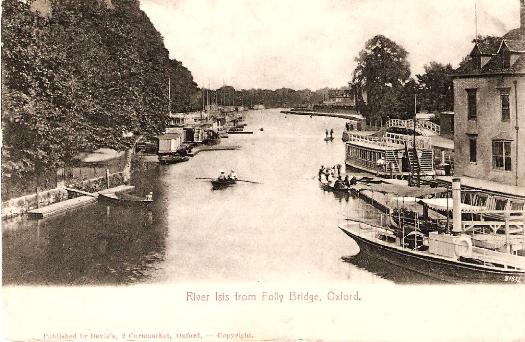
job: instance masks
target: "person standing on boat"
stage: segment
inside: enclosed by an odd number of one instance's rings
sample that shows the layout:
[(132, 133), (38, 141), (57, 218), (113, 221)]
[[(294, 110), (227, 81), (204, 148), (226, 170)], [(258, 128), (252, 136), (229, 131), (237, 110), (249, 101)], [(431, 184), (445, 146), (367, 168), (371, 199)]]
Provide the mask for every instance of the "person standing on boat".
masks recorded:
[(232, 169), (229, 175), (228, 176), (229, 179), (232, 180), (236, 180), (238, 179), (236, 174), (234, 170)]
[(320, 182), (321, 180), (322, 176), (324, 173), (324, 167), (322, 164), (321, 166), (318, 173), (318, 178)]
[(336, 165), (337, 169), (338, 175), (341, 176), (341, 169), (342, 165), (340, 164), (338, 164)]
[(351, 186), (350, 181), (348, 175), (346, 175), (344, 181), (344, 185), (348, 188)]
[(226, 176), (225, 171), (221, 170), (220, 173), (219, 177), (218, 175), (218, 180), (226, 180)]
[(333, 174), (333, 170), (331, 170), (328, 175), (327, 180), (328, 185), (331, 187), (335, 186), (334, 185), (335, 180)]
[(332, 128), (330, 131), (330, 138), (334, 139), (333, 138), (333, 134), (334, 132)]
[(334, 184), (334, 188), (337, 189), (341, 189), (345, 186), (344, 185), (343, 179), (342, 181), (340, 174), (335, 181)]
[(328, 138), (329, 132), (327, 128), (325, 131), (325, 137)]

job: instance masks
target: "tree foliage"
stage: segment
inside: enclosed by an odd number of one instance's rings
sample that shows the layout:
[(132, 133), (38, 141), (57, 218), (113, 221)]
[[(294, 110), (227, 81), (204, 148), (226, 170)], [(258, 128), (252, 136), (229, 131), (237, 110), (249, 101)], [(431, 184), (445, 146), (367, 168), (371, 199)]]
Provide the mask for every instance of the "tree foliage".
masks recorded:
[(367, 41), (364, 49), (360, 51), (359, 55), (356, 59), (357, 65), (351, 82), (354, 88), (357, 89), (359, 94), (366, 94), (366, 105), (363, 97), (358, 99), (358, 103), (362, 112), (369, 117), (379, 117), (383, 119), (389, 116), (397, 116), (407, 111), (399, 100), (402, 96), (405, 83), (409, 80), (410, 74), (410, 67), (407, 60), (408, 52), (402, 47), (391, 40), (381, 35), (377, 35)]
[(421, 102), (422, 107), (431, 112), (436, 112), (449, 111), (453, 110), (453, 86), (452, 75), (454, 70), (450, 64), (445, 65), (435, 62), (431, 62), (424, 67), (425, 72), (417, 77), (421, 93), (422, 93)]
[(22, 2), (15, 0), (4, 0), (2, 4), (2, 117), (3, 135), (2, 166), (3, 176), (35, 172), (67, 164), (76, 153), (107, 146), (119, 150), (129, 147), (133, 140), (123, 137), (123, 132), (136, 131), (145, 134), (154, 134), (163, 130), (168, 107), (168, 78), (173, 80), (172, 104), (176, 108), (185, 109), (190, 107), (188, 100), (197, 89), (190, 72), (179, 62), (170, 59), (160, 34), (141, 10), (137, 0), (53, 0), (41, 1), (49, 6), (49, 11), (35, 11), (37, 1)]

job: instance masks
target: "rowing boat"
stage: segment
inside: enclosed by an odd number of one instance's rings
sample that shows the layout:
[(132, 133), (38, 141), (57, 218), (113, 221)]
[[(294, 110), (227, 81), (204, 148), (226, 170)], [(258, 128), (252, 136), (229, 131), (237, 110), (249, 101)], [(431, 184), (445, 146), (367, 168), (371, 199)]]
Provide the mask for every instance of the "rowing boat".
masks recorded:
[(133, 205), (146, 206), (152, 203), (154, 199), (141, 197), (133, 195), (121, 193), (109, 193), (105, 194), (99, 193), (98, 198), (101, 202), (105, 202), (111, 204)]
[(216, 189), (219, 188), (221, 188), (228, 187), (233, 185), (236, 184), (236, 180), (234, 179), (213, 179), (212, 181), (211, 179), (212, 187)]
[(159, 155), (158, 159), (161, 164), (173, 164), (188, 161), (189, 159), (189, 157), (187, 156), (175, 155)]

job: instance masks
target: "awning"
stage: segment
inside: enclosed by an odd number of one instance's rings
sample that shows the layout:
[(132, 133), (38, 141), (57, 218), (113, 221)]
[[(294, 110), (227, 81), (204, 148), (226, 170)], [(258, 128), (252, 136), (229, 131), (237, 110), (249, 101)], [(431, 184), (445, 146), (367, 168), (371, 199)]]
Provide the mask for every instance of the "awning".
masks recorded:
[(430, 195), (446, 192), (447, 190), (446, 188), (436, 187), (438, 188), (422, 187), (424, 188), (410, 187), (401, 185), (384, 183), (385, 184), (377, 184), (361, 185), (359, 186), (360, 190), (368, 190), (378, 192), (388, 193), (400, 197), (415, 197), (419, 198)]
[(83, 163), (97, 163), (114, 159), (121, 157), (125, 152), (120, 152), (112, 149), (106, 148), (101, 148), (89, 153), (86, 152), (76, 155), (73, 159), (77, 160)]
[[(453, 198), (435, 198), (433, 199), (420, 199), (417, 203), (429, 205), (427, 206), (433, 210), (446, 211), (453, 211)], [(465, 211), (472, 212), (481, 212), (487, 209), (483, 206), (474, 206), (467, 204), (461, 202), (461, 209)]]

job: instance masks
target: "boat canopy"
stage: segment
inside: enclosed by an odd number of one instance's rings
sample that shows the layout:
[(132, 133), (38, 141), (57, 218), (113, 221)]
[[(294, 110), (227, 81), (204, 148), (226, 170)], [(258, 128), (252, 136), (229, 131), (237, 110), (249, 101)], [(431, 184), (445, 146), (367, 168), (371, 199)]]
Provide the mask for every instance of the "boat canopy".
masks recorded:
[[(427, 205), (430, 208), (434, 210), (445, 211), (453, 211), (453, 198), (434, 198), (432, 199), (419, 199), (418, 203)], [(462, 211), (475, 212), (482, 212), (486, 210), (485, 206), (475, 206), (463, 203), (461, 203), (461, 207)]]
[(359, 185), (358, 187), (359, 191), (368, 190), (378, 192), (388, 193), (396, 195), (400, 197), (408, 197), (419, 198), (431, 195), (442, 193), (447, 191), (447, 188), (437, 187), (436, 188), (426, 187), (419, 188), (415, 187), (410, 187), (405, 185), (382, 183), (384, 184), (377, 184)]

